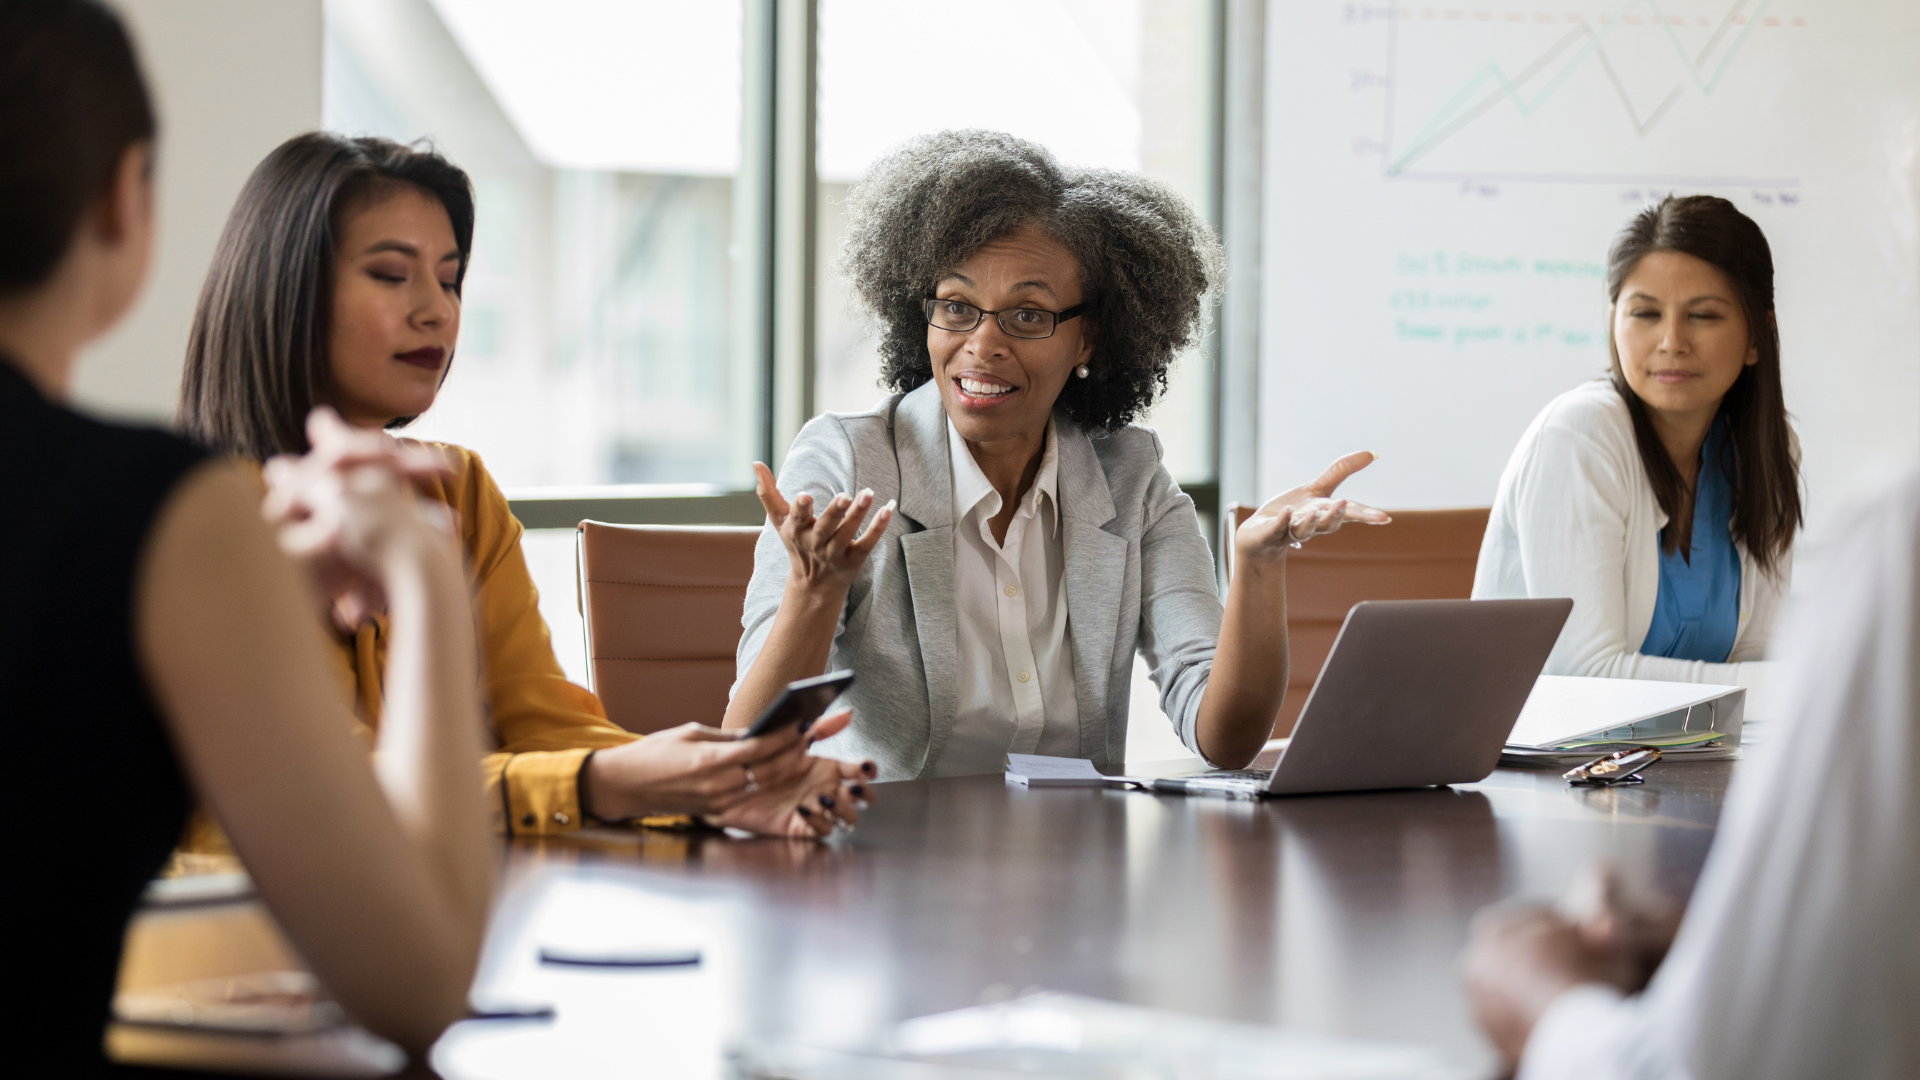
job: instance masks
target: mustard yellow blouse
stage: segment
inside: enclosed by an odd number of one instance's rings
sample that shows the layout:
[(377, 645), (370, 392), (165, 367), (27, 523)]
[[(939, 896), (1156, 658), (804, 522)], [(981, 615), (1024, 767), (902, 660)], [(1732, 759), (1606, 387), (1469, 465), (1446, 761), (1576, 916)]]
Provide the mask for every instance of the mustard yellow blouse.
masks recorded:
[[(482, 763), (497, 830), (510, 837), (577, 830), (582, 824), (578, 778), (589, 752), (630, 743), (640, 737), (611, 723), (596, 695), (566, 679), (556, 658), (519, 542), (524, 530), (475, 451), (449, 444), (425, 443), (445, 455), (452, 471), (422, 491), (453, 509), (474, 589), (489, 718), (497, 748)], [(371, 747), (381, 719), (388, 622), (384, 613), (350, 634), (335, 630), (332, 660), (353, 703), (358, 729)], [(198, 814), (183, 847), (189, 853), (225, 852), (226, 840), (208, 814)], [(686, 818), (643, 819), (645, 824), (680, 825)]]
[[(475, 451), (449, 444), (429, 443), (446, 457), (453, 470), (422, 492), (445, 503), (454, 511), (474, 588), (489, 717), (498, 748), (484, 759), (484, 772), (497, 828), (508, 836), (577, 830), (582, 822), (577, 780), (589, 752), (621, 745), (639, 738), (610, 722), (596, 696), (565, 678), (555, 654), (520, 545), (523, 528)], [(382, 614), (350, 636), (335, 635), (342, 681), (353, 688), (356, 714), (370, 739), (381, 717), (388, 620)]]

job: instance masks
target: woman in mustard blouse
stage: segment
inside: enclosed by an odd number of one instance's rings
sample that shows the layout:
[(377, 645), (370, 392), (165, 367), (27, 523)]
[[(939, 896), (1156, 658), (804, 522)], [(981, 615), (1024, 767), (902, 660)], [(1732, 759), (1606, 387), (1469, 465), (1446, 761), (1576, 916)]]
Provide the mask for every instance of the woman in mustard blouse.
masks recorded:
[[(448, 372), (459, 329), (461, 283), (469, 258), (475, 208), (467, 175), (442, 157), (383, 140), (312, 133), (291, 139), (268, 156), (250, 177), (225, 228), (196, 312), (183, 380), (180, 416), (189, 435), (267, 466), (264, 480), (272, 488), (275, 456), (305, 452), (304, 419), (314, 406), (330, 405), (357, 428), (400, 428), (430, 406)], [(484, 759), (488, 792), (501, 831), (513, 835), (569, 831), (585, 823), (693, 813), (718, 824), (774, 835), (819, 836), (856, 819), (873, 766), (813, 757), (794, 730), (751, 740), (693, 723), (641, 739), (610, 722), (596, 697), (563, 677), (519, 546), (522, 528), (475, 452), (435, 443), (445, 462), (415, 478), (423, 494), (449, 506), (469, 564), (495, 750)], [(335, 622), (338, 671), (369, 736), (380, 724), (387, 627), (383, 600), (338, 566), (311, 565)], [(845, 713), (816, 724), (808, 739), (824, 738), (846, 725)]]

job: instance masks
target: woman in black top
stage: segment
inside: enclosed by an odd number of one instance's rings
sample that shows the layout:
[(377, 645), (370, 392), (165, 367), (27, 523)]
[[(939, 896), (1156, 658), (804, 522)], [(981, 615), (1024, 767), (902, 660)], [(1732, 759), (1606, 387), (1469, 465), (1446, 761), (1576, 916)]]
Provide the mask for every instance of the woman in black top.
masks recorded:
[[(460, 557), (451, 535), (419, 507), (406, 477), (426, 467), (322, 414), (312, 421), (313, 453), (283, 463), (274, 534), (263, 526), (252, 480), (169, 434), (90, 421), (63, 405), (77, 353), (127, 311), (144, 280), (152, 238), (152, 111), (126, 35), (113, 15), (93, 0), (0, 0), (0, 576), (0, 707), (19, 808), (46, 817), (15, 822), (3, 890), (10, 926), (4, 969), (23, 994), (6, 1012), (5, 1059), (45, 1076), (97, 1071), (125, 926), (143, 887), (165, 860), (195, 795), (219, 815), (276, 917), (320, 978), (356, 1019), (418, 1053), (462, 1012), (486, 920), (495, 870), (476, 767), (481, 751), (475, 648)], [(394, 621), (386, 680), (388, 717), (371, 767), (336, 681), (324, 665), (318, 598), (305, 587), (280, 547), (314, 558), (337, 592), (381, 593)]]

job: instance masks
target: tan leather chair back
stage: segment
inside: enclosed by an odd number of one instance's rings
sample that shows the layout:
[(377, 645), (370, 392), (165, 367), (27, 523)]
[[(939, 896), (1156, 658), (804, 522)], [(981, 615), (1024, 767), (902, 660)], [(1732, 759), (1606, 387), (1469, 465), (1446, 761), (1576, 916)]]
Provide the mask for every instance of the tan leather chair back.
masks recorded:
[[(1288, 629), (1290, 656), (1289, 686), (1275, 730), (1276, 737), (1290, 733), (1351, 606), (1365, 600), (1462, 599), (1470, 597), (1479, 549), (1490, 514), (1490, 507), (1452, 510), (1390, 511), (1394, 522), (1384, 526), (1348, 525), (1333, 534), (1315, 539), (1289, 555), (1287, 578)], [(1235, 503), (1228, 506), (1225, 520), (1235, 529), (1258, 508)], [(1231, 578), (1233, 548), (1230, 530), (1222, 545)]]
[(577, 532), (578, 601), (583, 619), (592, 687), (614, 722), (633, 732), (650, 733), (693, 721), (718, 727), (723, 717), (733, 679), (746, 589), (752, 573), (758, 527), (631, 526), (582, 521)]

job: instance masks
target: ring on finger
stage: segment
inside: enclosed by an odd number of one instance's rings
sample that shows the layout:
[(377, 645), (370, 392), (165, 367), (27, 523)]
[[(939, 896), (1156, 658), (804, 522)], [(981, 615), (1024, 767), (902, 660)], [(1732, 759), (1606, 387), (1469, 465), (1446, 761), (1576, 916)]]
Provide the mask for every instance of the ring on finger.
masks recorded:
[(1286, 531), (1286, 538), (1290, 546), (1295, 549), (1303, 548), (1304, 540), (1310, 537), (1303, 537), (1297, 536), (1294, 530), (1294, 519), (1290, 514)]
[(745, 776), (745, 793), (752, 794), (759, 792), (759, 786), (750, 766), (742, 765)]

